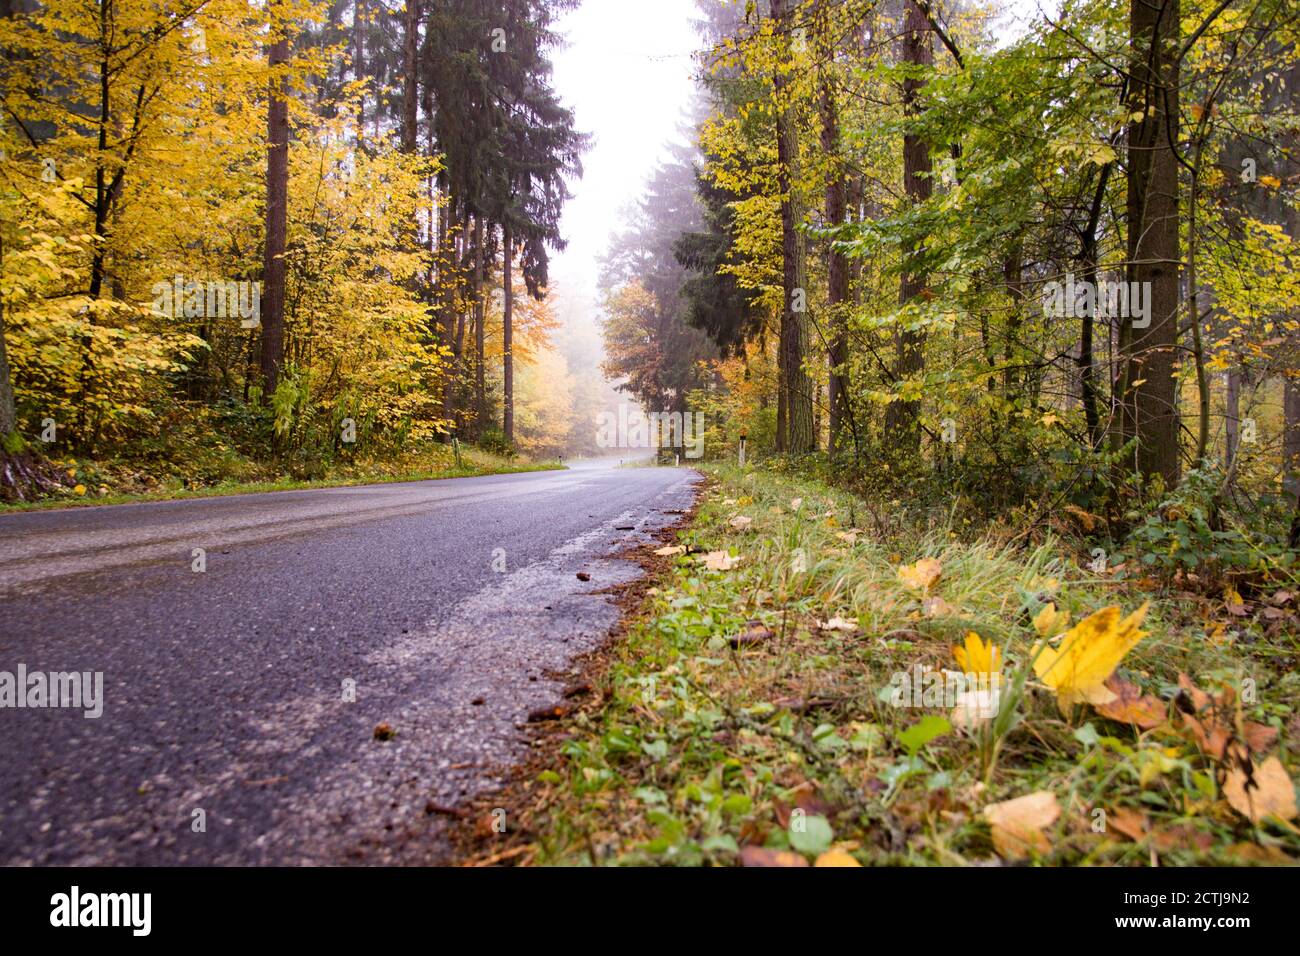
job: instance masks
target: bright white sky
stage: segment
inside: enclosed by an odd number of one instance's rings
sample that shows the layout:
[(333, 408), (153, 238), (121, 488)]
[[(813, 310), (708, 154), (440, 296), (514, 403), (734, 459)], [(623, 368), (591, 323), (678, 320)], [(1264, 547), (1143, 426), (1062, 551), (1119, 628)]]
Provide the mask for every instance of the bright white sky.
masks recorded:
[[(584, 158), (584, 176), (570, 185), (574, 196), (565, 208), (561, 228), (569, 246), (553, 258), (550, 277), (565, 299), (587, 303), (586, 312), (594, 316), (598, 259), (618, 225), (619, 212), (639, 198), (645, 179), (660, 159), (666, 142), (679, 138), (679, 125), (692, 91), (693, 52), (701, 42), (694, 28), (695, 8), (694, 0), (587, 0), (563, 17), (558, 26), (568, 45), (553, 52), (555, 86), (565, 104), (575, 109), (578, 129), (593, 134), (593, 143)], [(1019, 35), (1040, 6), (1057, 11), (1061, 0), (1003, 0), (1008, 10), (998, 30), (1007, 38)]]
[(583, 159), (584, 177), (570, 186), (575, 197), (565, 207), (561, 228), (569, 246), (552, 261), (551, 276), (573, 295), (594, 295), (598, 259), (618, 225), (619, 212), (638, 198), (645, 180), (660, 157), (664, 143), (676, 136), (682, 112), (692, 93), (693, 52), (701, 42), (693, 26), (694, 0), (654, 0), (647, 4), (627, 0), (586, 0), (562, 19), (558, 29), (568, 38), (567, 46), (554, 52), (554, 84), (563, 101), (575, 110), (578, 129), (593, 135), (592, 145)]

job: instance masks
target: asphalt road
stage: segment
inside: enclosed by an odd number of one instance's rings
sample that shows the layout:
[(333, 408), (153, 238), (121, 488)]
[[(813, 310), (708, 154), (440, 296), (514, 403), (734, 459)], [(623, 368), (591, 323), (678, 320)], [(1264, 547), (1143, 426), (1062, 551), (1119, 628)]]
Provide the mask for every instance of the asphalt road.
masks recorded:
[[(289, 492), (0, 516), (0, 670), (102, 672), (104, 712), (96, 719), (70, 708), (0, 707), (0, 864), (273, 864), (436, 863), (446, 859), (445, 818), (425, 811), (428, 804), (452, 805), (495, 784), (528, 745), (520, 725), (531, 711), (559, 700), (573, 658), (598, 646), (618, 616), (605, 587), (635, 578), (637, 567), (612, 555), (676, 520), (692, 501), (697, 474), (688, 470), (580, 465), (567, 471)], [(381, 721), (397, 732), (388, 742), (373, 738)], [(206, 570), (194, 571), (195, 548), (204, 548)]]

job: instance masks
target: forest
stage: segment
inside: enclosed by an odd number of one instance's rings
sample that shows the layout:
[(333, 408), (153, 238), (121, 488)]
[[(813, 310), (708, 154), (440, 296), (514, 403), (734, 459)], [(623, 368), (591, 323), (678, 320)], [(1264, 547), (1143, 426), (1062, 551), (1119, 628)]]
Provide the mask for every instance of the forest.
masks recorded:
[[(557, 224), (586, 141), (549, 82), (553, 18), (572, 3), (290, 2), (13, 2), (0, 7), (4, 107), (0, 253), (4, 341), (0, 357), (0, 433), (6, 437), (3, 487), (7, 499), (198, 487), (223, 482), (319, 478), (378, 461), (371, 473), (442, 470), (452, 437), (496, 454), (478, 465), (492, 468), (518, 452), (539, 457), (580, 450), (587, 436), (569, 440), (580, 405), (602, 386), (587, 355), (599, 344), (546, 297), (548, 257), (563, 244)], [(566, 355), (593, 372), (570, 375)]]
[[(509, 830), (479, 825), (461, 847), (476, 862), (828, 865), (1017, 862), (1142, 865), (1293, 863), (1300, 855), (1294, 779), (1300, 724), (1300, 7), (1295, 0), (1064, 0), (1029, 11), (1012, 30), (1003, 5), (965, 0), (695, 0), (691, 95), (632, 206), (610, 212), (593, 307), (550, 275), (593, 136), (553, 83), (572, 0), (0, 0), (0, 438), (0, 507), (9, 510), (195, 494), (552, 469), (577, 456), (636, 457), (599, 437), (618, 405), (704, 425), (701, 461), (678, 434), (644, 468), (556, 478), (547, 535), (583, 510), (591, 539), (639, 529), (618, 517), (637, 495), (680, 520), (633, 547), (651, 578), (593, 672), (514, 726), (551, 725), (514, 790), (489, 796), (477, 819), (511, 818)], [(530, 599), (593, 577), (563, 564), (587, 545), (550, 539)], [(495, 564), (469, 615), (511, 597), (504, 542), (474, 539)], [(463, 505), (464, 528), (490, 536), (503, 513)], [(540, 610), (510, 636), (551, 633)], [(420, 526), (411, 554), (437, 535)]]
[(1168, 538), (1171, 559), (1249, 526), (1253, 543), (1280, 560), (1299, 541), (1300, 392), (1295, 379), (1298, 71), (1293, 4), (1069, 3), (1011, 44), (998, 43), (990, 7), (869, 2), (703, 4), (696, 148), (665, 164), (649, 183), (634, 239), (612, 249), (605, 333), (609, 366), (647, 407), (704, 408), (716, 443), (733, 451), (742, 433), (753, 448), (795, 457), (817, 452), (849, 484), (955, 496), (989, 516), (1017, 508), (1096, 511), (1135, 528), (1153, 508), (1186, 499), (1189, 538)]

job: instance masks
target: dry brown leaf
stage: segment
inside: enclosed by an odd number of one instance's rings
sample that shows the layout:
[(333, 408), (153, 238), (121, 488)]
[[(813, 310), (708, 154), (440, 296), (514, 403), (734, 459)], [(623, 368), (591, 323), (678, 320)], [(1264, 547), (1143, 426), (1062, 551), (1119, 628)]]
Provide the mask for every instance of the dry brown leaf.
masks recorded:
[(1251, 752), (1261, 754), (1276, 743), (1278, 735), (1276, 728), (1251, 721), (1242, 721), (1240, 733), (1235, 728), (1237, 716), (1234, 706), (1235, 694), (1232, 688), (1227, 688), (1213, 696), (1197, 687), (1185, 673), (1179, 673), (1178, 684), (1195, 710), (1194, 714), (1179, 711), (1181, 725), (1190, 731), (1199, 749), (1205, 754), (1217, 760), (1222, 760), (1229, 751), (1237, 748), (1232, 746), (1233, 741), (1243, 741)]
[(1144, 695), (1138, 686), (1113, 674), (1103, 683), (1117, 696), (1108, 703), (1096, 705), (1094, 709), (1102, 716), (1119, 722), (1133, 724), (1144, 730), (1148, 730), (1165, 723), (1167, 713), (1165, 704), (1158, 698), (1149, 694)]
[(983, 807), (983, 815), (991, 823), (994, 847), (1001, 856), (1008, 859), (1017, 859), (1029, 855), (1030, 851), (1045, 853), (1050, 851), (1050, 843), (1042, 830), (1056, 821), (1060, 814), (1060, 808), (1054, 793), (1047, 791), (1037, 791), (1031, 794)]
[(655, 550), (654, 554), (661, 556), (674, 556), (685, 553), (686, 549), (684, 546), (676, 545), (670, 545)]
[(1254, 843), (1243, 843), (1235, 844), (1227, 850), (1229, 855), (1244, 863), (1255, 863), (1269, 865), (1288, 865), (1293, 862), (1285, 853), (1275, 846), (1264, 847)]
[(1223, 788), (1224, 795), (1233, 808), (1256, 824), (1273, 815), (1283, 820), (1295, 819), (1297, 812), (1296, 796), (1294, 785), (1278, 757), (1274, 756), (1248, 770), (1242, 763), (1236, 763), (1226, 777)]
[(1149, 829), (1149, 821), (1146, 815), (1133, 809), (1125, 807), (1120, 807), (1109, 812), (1107, 816), (1107, 827), (1116, 831), (1135, 842), (1139, 842), (1146, 837)]
[(742, 865), (749, 867), (809, 867), (808, 861), (801, 855), (791, 851), (774, 850), (762, 847), (752, 846), (746, 846), (741, 849), (740, 854)]
[(732, 528), (736, 530), (745, 530), (751, 525), (753, 520), (750, 516), (738, 515), (731, 519), (729, 523)]
[(1252, 752), (1260, 754), (1269, 749), (1278, 741), (1278, 728), (1246, 720), (1243, 727), (1246, 744)]
[(727, 571), (732, 569), (743, 560), (743, 556), (731, 556), (726, 550), (709, 551), (703, 558), (704, 563), (707, 569), (712, 570)]
[(1151, 842), (1160, 853), (1167, 853), (1179, 849), (1195, 849), (1203, 851), (1209, 850), (1216, 842), (1212, 834), (1198, 828), (1194, 824), (1182, 822), (1154, 830), (1149, 835)]
[(951, 616), (956, 614), (956, 609), (946, 602), (943, 598), (936, 596), (932, 596), (925, 599), (922, 603), (922, 610), (924, 615), (929, 618)]

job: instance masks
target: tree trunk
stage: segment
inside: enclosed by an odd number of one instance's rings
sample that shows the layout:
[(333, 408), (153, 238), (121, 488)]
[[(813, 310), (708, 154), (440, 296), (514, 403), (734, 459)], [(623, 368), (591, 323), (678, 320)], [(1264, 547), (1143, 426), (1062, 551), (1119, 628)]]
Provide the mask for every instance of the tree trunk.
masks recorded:
[(473, 301), (474, 319), (475, 366), (475, 433), (481, 434), (487, 416), (485, 382), (485, 307), (483, 299), (484, 264), (484, 234), (483, 221), (481, 215), (476, 215), (474, 237), (474, 297)]
[[(1300, 383), (1295, 366), (1296, 349), (1300, 349), (1300, 337), (1293, 333), (1288, 337), (1292, 360), (1290, 374), (1284, 374), (1284, 407), (1282, 475), (1284, 492), (1292, 498), (1294, 516), (1289, 541), (1292, 548), (1300, 547)], [(1282, 109), (1300, 109), (1300, 49), (1293, 45), (1291, 51), (1292, 66), (1286, 72), (1278, 97)], [(1285, 164), (1281, 172), (1285, 182), (1294, 182), (1300, 179), (1300, 132), (1293, 125), (1283, 137)], [(1283, 220), (1284, 227), (1292, 242), (1300, 242), (1300, 209), (1292, 202), (1285, 205)], [(1293, 303), (1286, 318), (1294, 321), (1300, 318), (1300, 306)]]
[(1226, 389), (1225, 394), (1225, 451), (1224, 464), (1225, 472), (1230, 472), (1238, 451), (1240, 430), (1240, 405), (1241, 375), (1239, 367), (1233, 366), (1225, 374)]
[[(906, 133), (903, 144), (904, 188), (909, 201), (914, 204), (928, 200), (932, 194), (931, 161), (928, 145), (913, 133)], [(928, 66), (934, 62), (929, 22), (915, 0), (908, 0), (902, 40), (902, 61), (911, 65)], [(898, 452), (920, 452), (920, 402), (916, 400), (896, 400), (887, 407), (886, 427)], [(924, 332), (903, 328), (896, 333), (894, 377), (898, 382), (914, 376), (924, 368)], [(907, 265), (900, 284), (900, 304), (905, 305), (917, 298), (926, 289), (927, 275)], [(904, 113), (912, 117), (921, 111), (919, 95), (924, 83), (920, 78), (908, 77), (903, 84)], [(909, 244), (902, 250), (905, 263), (917, 250)]]
[(1017, 239), (1004, 263), (1004, 279), (1009, 305), (1008, 317), (1003, 346), (1004, 357), (1003, 384), (1005, 399), (1014, 403), (1021, 395), (1022, 374), (1018, 366), (1020, 344), (1019, 340), (1024, 315), (1023, 272), (1023, 247)]
[(403, 43), (403, 112), (401, 140), (403, 152), (415, 153), (418, 139), (418, 44), (420, 9), (420, 0), (406, 0)]
[[(796, 194), (798, 151), (798, 135), (792, 108), (787, 102), (789, 82), (783, 66), (777, 69), (774, 79), (774, 92), (778, 107), (776, 126), (778, 153), (778, 188), (781, 194), (783, 281), (784, 298), (780, 330), (779, 357), (779, 388), (785, 397), (785, 430), (777, 435), (778, 450), (799, 454), (815, 451), (816, 439), (813, 428), (813, 405), (810, 380), (804, 368), (808, 324), (805, 249), (804, 235), (797, 230), (801, 217)], [(787, 0), (772, 0), (771, 14), (778, 23), (788, 17)], [(789, 56), (788, 38), (785, 42), (785, 55)]]
[(1149, 307), (1149, 328), (1135, 327), (1131, 316), (1127, 319), (1126, 366), (1121, 399), (1125, 408), (1125, 437), (1136, 437), (1136, 471), (1145, 476), (1162, 475), (1167, 488), (1175, 485), (1180, 475), (1179, 425), (1175, 354), (1180, 295), (1179, 164), (1172, 145), (1178, 141), (1179, 105), (1179, 0), (1171, 0), (1159, 5), (1142, 0), (1132, 0), (1130, 22), (1133, 55), (1130, 111), (1144, 116), (1129, 127), (1127, 202), (1129, 282), (1138, 284)]
[[(1081, 318), (1080, 349), (1078, 361), (1081, 398), (1090, 445), (1095, 449), (1100, 448), (1105, 433), (1100, 420), (1095, 354), (1096, 316), (1096, 298)], [(1077, 261), (1082, 281), (1096, 283), (1098, 266), (1097, 235), (1108, 183), (1114, 167), (1114, 163), (1107, 163), (1100, 170), (1088, 222), (1082, 236)]]
[(1293, 374), (1284, 377), (1284, 422), (1283, 445), (1283, 489), (1300, 508), (1300, 382)]
[[(850, 278), (848, 258), (831, 244), (828, 253), (829, 370), (828, 379), (828, 450), (832, 457), (845, 449), (848, 436), (846, 432), (851, 414), (848, 405), (849, 398), (847, 313), (849, 296)], [(834, 167), (828, 178), (825, 193), (825, 217), (827, 225), (838, 226), (845, 221), (846, 203), (845, 170), (838, 160), (840, 153), (839, 116), (832, 85), (825, 66), (820, 78), (821, 145), (823, 153), (834, 161)], [(829, 61), (833, 55), (826, 25), (822, 24), (819, 34), (826, 39), (820, 58)]]
[[(3, 443), (16, 429), (16, 406), (10, 370), (7, 358), (7, 348), (5, 338), (4, 300), (0, 297), (0, 455), (4, 450)], [(0, 270), (3, 266), (4, 242), (0, 241)]]
[[(284, 315), (287, 266), (285, 259), (287, 235), (288, 147), (289, 134), (287, 88), (283, 78), (272, 75), (269, 91), (266, 226), (264, 273), (261, 310), (262, 338), (260, 365), (266, 397), (272, 395), (276, 389), (284, 355)], [(274, 75), (277, 67), (286, 62), (288, 54), (288, 39), (282, 36), (270, 47), (269, 64)], [(285, 24), (278, 24), (277, 29), (285, 29)]]
[[(363, 27), (366, 4), (366, 0), (355, 0), (353, 18), (353, 50), (352, 54), (353, 62), (353, 74), (355, 79), (360, 80), (364, 74), (364, 44)], [(358, 145), (364, 137), (365, 109), (364, 105), (365, 93), (363, 90), (357, 97), (356, 114), (356, 133)]]
[(512, 258), (513, 254), (511, 229), (508, 222), (503, 225), (503, 291), (504, 295), (503, 316), (503, 367), (504, 371), (503, 394), (503, 429), (507, 442), (514, 443), (514, 410), (513, 387), (514, 382), (512, 312), (513, 308), (512, 267)]

